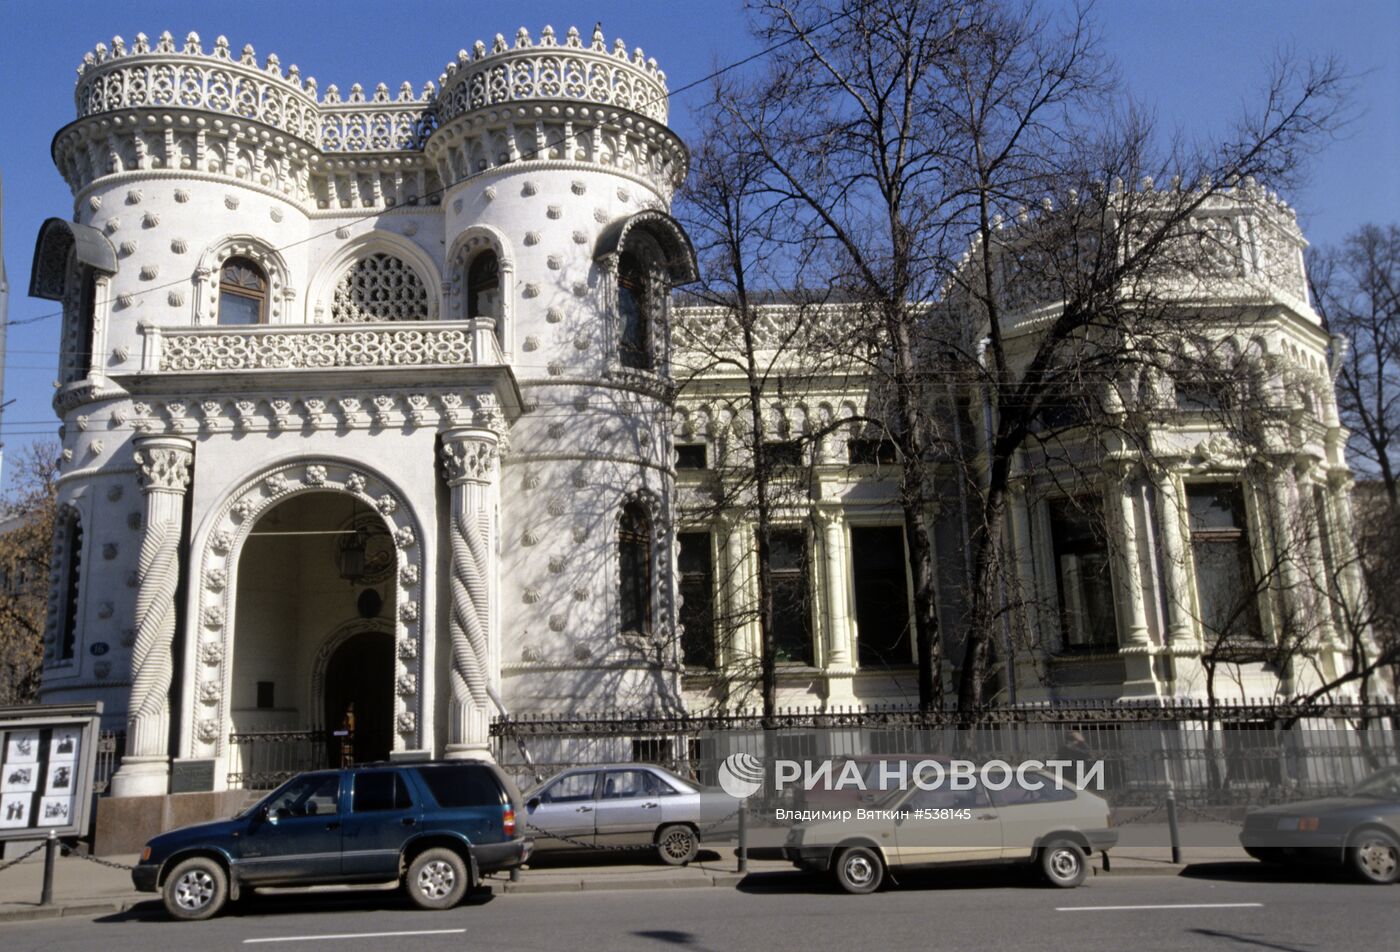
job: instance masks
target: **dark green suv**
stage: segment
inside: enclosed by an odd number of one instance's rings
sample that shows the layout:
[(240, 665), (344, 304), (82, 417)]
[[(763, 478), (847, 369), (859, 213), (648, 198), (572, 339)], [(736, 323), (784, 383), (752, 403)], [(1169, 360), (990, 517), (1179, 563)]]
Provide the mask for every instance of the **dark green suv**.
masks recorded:
[(131, 876), (138, 891), (161, 892), (166, 909), (178, 919), (205, 919), (215, 914), (246, 887), (399, 881), (416, 904), (427, 909), (452, 908), (487, 873), (519, 866), (529, 857), (534, 843), (516, 827), (520, 798), (509, 778), (493, 764), (456, 762), (376, 765), (302, 773), (232, 819), (186, 827), (161, 834), (149, 842)]

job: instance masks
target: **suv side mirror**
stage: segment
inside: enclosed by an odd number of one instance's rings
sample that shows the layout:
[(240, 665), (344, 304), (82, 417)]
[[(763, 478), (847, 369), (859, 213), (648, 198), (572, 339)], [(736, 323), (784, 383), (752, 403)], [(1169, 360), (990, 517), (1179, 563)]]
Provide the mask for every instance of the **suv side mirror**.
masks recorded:
[(542, 802), (540, 796), (533, 796), (526, 802), (527, 809), (533, 810), (540, 806), (541, 802)]

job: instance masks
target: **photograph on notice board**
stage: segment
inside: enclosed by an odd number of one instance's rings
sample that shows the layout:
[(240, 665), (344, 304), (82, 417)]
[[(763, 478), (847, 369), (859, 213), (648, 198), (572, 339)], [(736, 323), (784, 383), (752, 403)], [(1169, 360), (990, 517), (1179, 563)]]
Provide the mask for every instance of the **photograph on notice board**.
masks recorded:
[(40, 750), (39, 733), (36, 729), (28, 731), (12, 731), (6, 736), (5, 755), (5, 765), (20, 763), (34, 763), (38, 761)]
[(49, 765), (45, 793), (51, 795), (63, 795), (67, 796), (72, 794), (74, 783), (74, 765), (70, 763), (54, 763)]
[(0, 772), (0, 793), (11, 793), (32, 792), (37, 790), (39, 775), (41, 771), (38, 764), (6, 764)]
[(68, 796), (46, 796), (41, 798), (38, 811), (37, 826), (61, 826), (69, 823), (73, 798)]
[(52, 763), (60, 761), (70, 762), (76, 759), (79, 743), (80, 731), (75, 728), (55, 728), (51, 733), (49, 744), (48, 762)]
[(28, 826), (30, 822), (30, 810), (33, 798), (30, 793), (0, 795), (0, 829), (22, 828)]

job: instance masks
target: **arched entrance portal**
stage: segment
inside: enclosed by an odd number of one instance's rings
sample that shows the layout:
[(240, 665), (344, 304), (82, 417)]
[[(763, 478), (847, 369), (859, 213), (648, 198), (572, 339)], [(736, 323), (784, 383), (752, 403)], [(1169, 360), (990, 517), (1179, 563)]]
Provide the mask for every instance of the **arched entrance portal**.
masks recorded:
[[(251, 526), (238, 558), (230, 698), (232, 732), (250, 739), (240, 742), (240, 769), (246, 785), (267, 785), (292, 772), (339, 764), (345, 755), (358, 762), (388, 758), (395, 737), (395, 639), (397, 555), (394, 538), (380, 513), (352, 493), (326, 490), (294, 494), (266, 509)], [(345, 750), (333, 732), (341, 729), (347, 707), (353, 704), (355, 718), (353, 747)]]
[(388, 760), (392, 744), (393, 693), (391, 681), (383, 673), (393, 671), (393, 637), (388, 632), (366, 631), (349, 637), (336, 648), (325, 666), (323, 723), (338, 731), (346, 727), (349, 715), (353, 713), (354, 735), (332, 743), (327, 766), (338, 766), (346, 757), (355, 762)]

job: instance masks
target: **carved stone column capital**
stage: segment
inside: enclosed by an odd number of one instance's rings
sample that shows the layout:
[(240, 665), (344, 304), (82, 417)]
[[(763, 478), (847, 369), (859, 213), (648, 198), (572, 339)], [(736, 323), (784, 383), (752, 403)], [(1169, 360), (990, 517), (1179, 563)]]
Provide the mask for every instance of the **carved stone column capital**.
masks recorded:
[(481, 427), (453, 429), (444, 433), (440, 452), (445, 468), (448, 484), (453, 486), (469, 482), (488, 483), (494, 481), (499, 454), (499, 437), (493, 429)]
[(140, 484), (144, 493), (165, 492), (183, 495), (190, 484), (193, 453), (193, 443), (186, 439), (162, 436), (136, 439), (134, 459), (138, 467)]

